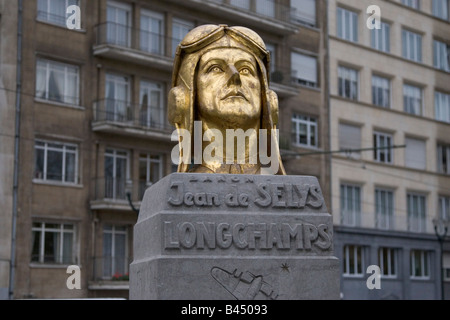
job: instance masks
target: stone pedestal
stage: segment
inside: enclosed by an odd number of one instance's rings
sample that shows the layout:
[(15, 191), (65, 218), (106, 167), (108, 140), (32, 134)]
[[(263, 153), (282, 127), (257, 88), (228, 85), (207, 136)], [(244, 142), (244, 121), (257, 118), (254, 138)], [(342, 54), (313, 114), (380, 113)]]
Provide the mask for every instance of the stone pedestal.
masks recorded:
[(130, 299), (185, 300), (225, 300), (236, 299), (249, 300), (280, 299), (287, 300), (310, 299), (339, 299), (339, 269), (338, 260), (333, 254), (333, 231), (332, 216), (328, 213), (317, 178), (308, 176), (291, 176), (173, 173), (146, 190), (141, 207), (138, 221), (134, 229), (134, 260), (130, 267)]

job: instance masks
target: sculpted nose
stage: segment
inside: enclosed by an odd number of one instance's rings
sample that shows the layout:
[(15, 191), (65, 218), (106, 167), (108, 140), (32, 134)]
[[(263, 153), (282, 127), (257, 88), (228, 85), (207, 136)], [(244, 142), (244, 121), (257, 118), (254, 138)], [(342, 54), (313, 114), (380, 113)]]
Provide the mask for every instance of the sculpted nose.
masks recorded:
[(228, 86), (232, 85), (236, 85), (240, 86), (241, 85), (241, 81), (239, 72), (234, 65), (229, 65), (227, 70), (228, 76), (229, 77), (228, 80), (227, 84)]

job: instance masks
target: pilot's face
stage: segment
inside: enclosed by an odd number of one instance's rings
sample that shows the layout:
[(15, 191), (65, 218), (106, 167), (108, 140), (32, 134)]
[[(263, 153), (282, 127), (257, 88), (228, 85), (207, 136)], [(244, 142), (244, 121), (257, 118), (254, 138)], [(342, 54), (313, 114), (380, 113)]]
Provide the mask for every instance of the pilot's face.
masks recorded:
[(196, 82), (197, 88), (197, 102), (199, 115), (204, 119), (221, 119), (228, 125), (240, 128), (242, 123), (252, 123), (252, 120), (259, 119), (261, 114), (261, 87), (256, 60), (252, 55), (240, 49), (234, 48), (218, 48), (207, 52), (200, 58), (198, 73)]

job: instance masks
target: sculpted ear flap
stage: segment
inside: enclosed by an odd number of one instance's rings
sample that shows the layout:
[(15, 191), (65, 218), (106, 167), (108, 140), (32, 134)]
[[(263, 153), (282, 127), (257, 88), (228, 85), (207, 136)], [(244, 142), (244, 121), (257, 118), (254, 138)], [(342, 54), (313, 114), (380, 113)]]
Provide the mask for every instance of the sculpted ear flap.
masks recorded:
[(268, 93), (267, 93), (269, 101), (270, 108), (270, 112), (272, 119), (273, 125), (276, 126), (277, 126), (278, 122), (279, 106), (278, 108), (278, 98), (276, 93), (272, 90), (268, 90)]
[(189, 114), (189, 97), (188, 90), (183, 86), (178, 86), (172, 88), (169, 93), (168, 100), (168, 119), (170, 123), (179, 128), (181, 124), (182, 125), (187, 114)]

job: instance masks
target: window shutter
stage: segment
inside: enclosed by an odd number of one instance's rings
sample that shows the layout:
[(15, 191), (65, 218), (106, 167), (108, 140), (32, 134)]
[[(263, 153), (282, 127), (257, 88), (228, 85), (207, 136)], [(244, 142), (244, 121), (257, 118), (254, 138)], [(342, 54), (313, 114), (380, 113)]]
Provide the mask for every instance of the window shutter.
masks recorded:
[(317, 62), (316, 58), (298, 53), (292, 52), (291, 55), (291, 66), (293, 73), (293, 78), (304, 80), (313, 83), (317, 83)]
[(425, 141), (424, 140), (409, 138), (404, 139), (406, 143), (405, 156), (405, 164), (407, 167), (419, 169), (425, 169), (426, 167)]
[(339, 147), (341, 150), (346, 149), (360, 149), (361, 147), (361, 131), (360, 127), (352, 125), (344, 124), (340, 123), (342, 124), (339, 124)]

